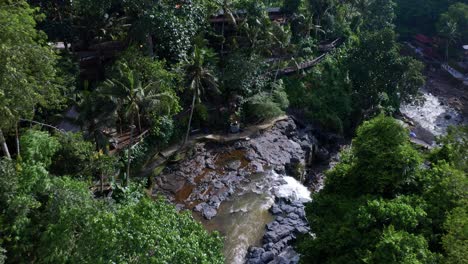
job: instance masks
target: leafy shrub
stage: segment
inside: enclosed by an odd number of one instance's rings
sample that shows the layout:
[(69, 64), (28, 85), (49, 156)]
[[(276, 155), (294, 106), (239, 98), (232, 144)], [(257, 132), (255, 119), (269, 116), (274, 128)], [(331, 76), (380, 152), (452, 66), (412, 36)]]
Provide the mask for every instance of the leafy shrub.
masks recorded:
[(174, 134), (174, 131), (175, 127), (173, 119), (170, 118), (166, 116), (157, 116), (159, 117), (155, 117), (153, 123), (152, 121), (151, 134), (151, 138), (149, 138), (150, 141), (156, 143), (157, 146), (162, 147), (167, 146)]
[(90, 176), (92, 161), (95, 152), (93, 144), (84, 140), (82, 134), (78, 133), (66, 133), (64, 134), (60, 133), (55, 136), (61, 146), (59, 148), (53, 157), (53, 162), (50, 169), (50, 173), (57, 175), (68, 175), (74, 177), (82, 178), (85, 176)]
[(270, 92), (265, 91), (258, 93), (251, 97), (245, 100), (243, 104), (243, 113), (247, 122), (254, 122), (258, 121), (265, 120), (276, 117), (284, 113), (284, 111), (289, 105), (286, 92), (285, 92), (282, 80), (278, 81), (278, 82), (270, 84), (271, 88)]
[(154, 201), (148, 198), (140, 188), (128, 188), (118, 202), (109, 199), (101, 200), (94, 199), (86, 183), (67, 177), (51, 177), (46, 168), (59, 146), (58, 140), (44, 132), (30, 130), (22, 136), (24, 162), (19, 162), (16, 169), (12, 160), (0, 160), (0, 232), (2, 236), (0, 240), (0, 260), (5, 260), (11, 263), (138, 263), (223, 263), (222, 240), (217, 233), (209, 233), (187, 212), (179, 214), (174, 207), (161, 200)]

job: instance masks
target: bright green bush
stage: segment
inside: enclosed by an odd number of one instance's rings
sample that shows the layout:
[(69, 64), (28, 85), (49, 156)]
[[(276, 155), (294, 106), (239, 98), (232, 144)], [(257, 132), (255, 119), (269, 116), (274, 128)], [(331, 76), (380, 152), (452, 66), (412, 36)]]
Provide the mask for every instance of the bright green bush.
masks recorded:
[(10, 160), (0, 160), (0, 230), (1, 236), (0, 247), (6, 250), (6, 263), (188, 263), (223, 263), (222, 241), (217, 233), (208, 234), (199, 223), (195, 222), (189, 213), (178, 213), (173, 206), (161, 200), (151, 201), (140, 188), (128, 188), (118, 200), (107, 199), (101, 200), (94, 199), (87, 183), (67, 177), (52, 177), (47, 170), (51, 159), (60, 146), (57, 139), (44, 132), (30, 130), (22, 136), (23, 161), (16, 164)]
[(313, 200), (305, 209), (314, 236), (307, 235), (301, 238), (297, 246), (302, 255), (301, 263), (464, 263), (467, 237), (465, 221), (466, 193), (468, 181), (464, 173), (442, 159), (428, 167), (422, 166), (422, 156), (411, 147), (407, 131), (392, 118), (380, 115), (360, 126), (351, 148), (342, 153), (340, 163), (327, 173), (326, 183), (323, 190), (313, 196)]

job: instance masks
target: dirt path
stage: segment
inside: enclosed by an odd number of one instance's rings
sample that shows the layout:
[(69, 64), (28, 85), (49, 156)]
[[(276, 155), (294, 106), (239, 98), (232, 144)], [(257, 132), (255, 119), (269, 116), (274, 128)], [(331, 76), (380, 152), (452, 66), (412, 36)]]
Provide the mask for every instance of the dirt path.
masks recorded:
[(190, 138), (187, 143), (183, 147), (183, 143), (176, 144), (169, 147), (164, 150), (157, 153), (145, 164), (140, 175), (145, 177), (152, 173), (154, 170), (163, 164), (172, 156), (179, 151), (183, 151), (194, 145), (196, 143), (202, 141), (211, 141), (221, 143), (226, 143), (248, 138), (270, 128), (278, 122), (288, 119), (288, 115), (283, 115), (267, 121), (263, 123), (246, 127), (241, 133), (235, 134), (215, 134), (195, 135)]

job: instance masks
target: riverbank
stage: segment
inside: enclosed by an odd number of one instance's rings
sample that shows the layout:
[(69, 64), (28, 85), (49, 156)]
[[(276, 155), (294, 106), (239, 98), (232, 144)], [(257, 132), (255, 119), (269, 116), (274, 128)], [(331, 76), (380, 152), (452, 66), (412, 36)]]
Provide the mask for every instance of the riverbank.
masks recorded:
[(404, 105), (401, 108), (401, 112), (404, 116), (403, 120), (408, 124), (412, 132), (416, 135), (413, 140), (421, 141), (421, 143), (430, 146), (434, 145), (437, 136), (445, 134), (448, 127), (462, 125), (468, 123), (468, 91), (461, 85), (451, 79), (441, 69), (434, 69), (425, 71), (426, 79), (426, 85), (420, 89), (422, 96), (422, 101)]
[[(248, 248), (252, 246), (262, 248), (260, 258), (251, 263), (268, 263), (257, 261), (266, 260), (270, 261), (285, 256), (292, 260), (296, 258), (290, 246), (297, 234), (307, 232), (308, 228), (302, 203), (310, 199), (310, 191), (298, 181), (305, 181), (309, 185), (319, 190), (323, 176), (315, 168), (319, 166), (325, 168), (332, 153), (338, 151), (341, 139), (335, 135), (323, 134), (311, 127), (300, 127), (291, 117), (277, 121), (271, 128), (260, 131), (247, 138), (241, 138), (232, 142), (209, 142), (197, 143), (177, 162), (169, 163), (154, 180), (153, 195), (163, 195), (181, 210), (193, 210), (195, 218), (199, 219), (207, 229), (220, 231), (226, 238), (225, 243), (226, 263), (244, 263)], [(290, 208), (280, 213), (276, 210), (276, 216), (268, 211), (275, 205), (278, 208)], [(264, 239), (267, 235), (271, 239)]]

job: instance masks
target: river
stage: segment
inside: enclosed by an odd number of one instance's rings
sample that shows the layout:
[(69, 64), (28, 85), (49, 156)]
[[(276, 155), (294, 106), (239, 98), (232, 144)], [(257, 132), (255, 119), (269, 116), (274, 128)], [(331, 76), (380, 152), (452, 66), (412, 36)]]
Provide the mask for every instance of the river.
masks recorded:
[(429, 73), (426, 85), (419, 90), (422, 95), (422, 101), (402, 105), (400, 109), (401, 113), (413, 122), (411, 129), (415, 133), (417, 138), (424, 141), (430, 145), (434, 145), (436, 137), (446, 134), (448, 126), (455, 126), (464, 124), (468, 124), (467, 119), (462, 111), (466, 107), (460, 97), (465, 93), (462, 87), (455, 85), (445, 76), (437, 72), (435, 73)]
[[(251, 248), (260, 249), (262, 259), (294, 258), (298, 256), (290, 246), (298, 233), (305, 233), (309, 230), (305, 215), (303, 203), (311, 200), (311, 192), (293, 177), (289, 177), (291, 169), (306, 164), (311, 151), (319, 148), (314, 146), (317, 142), (310, 129), (298, 128), (294, 120), (290, 118), (273, 124), (273, 127), (255, 135), (229, 144), (207, 143), (196, 144), (191, 151), (187, 152), (186, 157), (177, 163), (169, 164), (156, 179), (155, 194), (163, 194), (181, 210), (187, 209), (193, 211), (193, 216), (203, 224), (207, 230), (220, 232), (225, 239), (224, 246), (225, 263), (234, 264), (244, 264)], [(277, 209), (275, 215), (269, 212), (273, 206)], [(270, 227), (267, 231), (266, 226), (273, 223)]]

